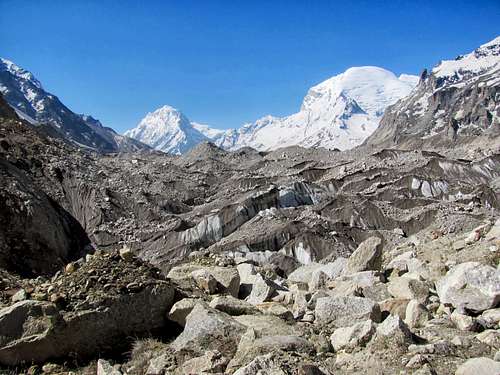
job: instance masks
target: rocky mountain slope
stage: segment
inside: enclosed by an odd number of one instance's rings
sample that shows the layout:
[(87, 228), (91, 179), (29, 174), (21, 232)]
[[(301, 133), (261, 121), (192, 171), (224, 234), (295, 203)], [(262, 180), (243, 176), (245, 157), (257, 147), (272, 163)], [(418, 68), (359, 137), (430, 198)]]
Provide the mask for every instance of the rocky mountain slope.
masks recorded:
[(305, 97), (300, 111), (292, 115), (282, 118), (267, 116), (252, 123), (244, 125), (240, 128), (223, 131), (191, 122), (180, 112), (168, 106), (159, 109), (145, 117), (136, 128), (128, 131), (124, 134), (139, 140), (159, 150), (176, 154), (182, 154), (200, 142), (208, 140), (227, 150), (235, 150), (245, 147), (251, 147), (258, 150), (270, 150), (293, 145), (308, 147), (322, 147), (330, 149), (349, 149), (362, 143), (376, 128), (385, 108), (408, 94), (417, 83), (418, 77), (403, 74), (400, 78), (385, 69), (374, 67), (357, 67), (350, 69), (311, 88)]
[(29, 72), (6, 59), (0, 58), (0, 91), (8, 103), (14, 108), (18, 115), (33, 125), (41, 125), (50, 126), (52, 131), (59, 133), (61, 137), (80, 146), (103, 152), (148, 150), (149, 147), (133, 139), (120, 135), (110, 128), (104, 126), (97, 120), (89, 116), (76, 114), (66, 107), (56, 96), (45, 91), (39, 81)]
[(117, 155), (90, 154), (19, 119), (0, 98), (0, 372), (23, 374), (201, 374), (205, 373), (252, 374), (494, 374), (498, 373), (500, 280), (500, 154), (478, 150), (456, 158), (452, 149), (440, 153), (418, 150), (385, 149), (372, 152), (364, 147), (342, 152), (293, 146), (263, 153), (248, 147), (229, 152), (205, 141), (181, 156), (158, 153), (124, 153)]
[(417, 87), (410, 95), (387, 109), (379, 127), (365, 144), (377, 146), (414, 148), (424, 144), (430, 147), (448, 147), (471, 143), (482, 148), (497, 138), (500, 132), (500, 36), (468, 54), (458, 57), (454, 60), (442, 61), (429, 72), (424, 71)]

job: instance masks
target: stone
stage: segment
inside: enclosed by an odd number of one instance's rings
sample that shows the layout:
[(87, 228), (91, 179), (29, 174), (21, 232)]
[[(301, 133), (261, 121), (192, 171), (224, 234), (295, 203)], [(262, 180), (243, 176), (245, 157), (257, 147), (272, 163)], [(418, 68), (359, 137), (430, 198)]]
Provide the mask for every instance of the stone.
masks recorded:
[(149, 364), (145, 375), (149, 375), (168, 374), (168, 370), (172, 365), (172, 361), (170, 356), (166, 354), (162, 354), (153, 358), (149, 361)]
[(470, 316), (463, 314), (459, 313), (456, 309), (450, 316), (450, 318), (455, 325), (457, 329), (464, 331), (472, 331), (474, 330), (476, 326), (476, 322), (474, 318)]
[(234, 268), (230, 267), (212, 267), (207, 270), (215, 277), (215, 278), (219, 284), (223, 287), (223, 290), (232, 296), (237, 298), (239, 294), (240, 284), (240, 276), (238, 270)]
[(126, 245), (120, 249), (119, 254), (121, 258), (125, 261), (132, 261), (134, 258), (135, 257), (133, 252), (132, 251), (129, 246)]
[(256, 278), (249, 296), (247, 299), (248, 302), (254, 305), (269, 301), (278, 288), (278, 286), (272, 281), (265, 278), (259, 274)]
[(242, 263), (238, 264), (236, 268), (240, 278), (240, 283), (239, 294), (242, 298), (246, 298), (251, 292), (254, 283), (256, 279), (257, 272), (254, 265), (249, 263)]
[(31, 300), (21, 301), (0, 310), (0, 330), (2, 338), (0, 342), (0, 365), (15, 366), (22, 362), (42, 363), (52, 358), (59, 358), (67, 356), (72, 352), (83, 358), (95, 355), (107, 348), (122, 345), (125, 338), (164, 327), (166, 323), (166, 315), (173, 302), (174, 290), (170, 284), (162, 280), (151, 279), (149, 284), (140, 291), (132, 294), (119, 294), (103, 297), (87, 303), (85, 309), (68, 312), (61, 310), (53, 303)]
[(281, 304), (276, 302), (266, 302), (261, 304), (255, 305), (262, 313), (276, 316), (284, 320), (290, 321), (294, 321), (294, 316), (292, 312), (287, 308)]
[(288, 280), (289, 282), (309, 284), (311, 281), (314, 273), (320, 271), (324, 265), (314, 262), (309, 264), (302, 266), (298, 268), (288, 275)]
[(226, 313), (233, 316), (238, 315), (254, 314), (259, 313), (259, 309), (253, 305), (244, 300), (240, 300), (232, 296), (229, 295), (225, 296), (218, 296), (213, 299), (212, 300), (209, 305), (213, 308)]
[(118, 370), (113, 367), (108, 361), (101, 359), (100, 358), (97, 362), (97, 375), (122, 375), (121, 371)]
[(11, 301), (14, 303), (25, 300), (28, 298), (26, 291), (23, 289), (19, 289), (13, 296), (12, 294)]
[(406, 313), (407, 307), (410, 301), (410, 300), (406, 299), (396, 298), (389, 298), (389, 299), (379, 302), (379, 305), (381, 312), (385, 312), (391, 315), (397, 315), (402, 319), (406, 319)]
[(184, 298), (174, 304), (170, 310), (168, 315), (168, 319), (175, 322), (183, 327), (185, 326), (186, 318), (192, 310), (196, 304), (200, 303), (206, 305), (208, 304), (204, 301), (196, 298)]
[(235, 316), (234, 319), (249, 329), (253, 330), (258, 337), (266, 335), (277, 336), (299, 335), (300, 333), (296, 325), (292, 325), (273, 315), (266, 315), (263, 314), (259, 315), (243, 315)]
[(391, 298), (391, 296), (388, 291), (387, 284), (379, 283), (377, 283), (373, 285), (369, 285), (362, 288), (362, 295), (366, 298), (368, 298), (374, 301), (378, 302)]
[(500, 270), (477, 262), (467, 262), (458, 265), (448, 271), (444, 277), (437, 281), (436, 286), (436, 290), (441, 302), (451, 304), (455, 307), (462, 307), (475, 312), (480, 312), (495, 307), (500, 301)]
[(409, 328), (416, 328), (423, 327), (430, 317), (430, 314), (426, 307), (417, 300), (410, 300), (407, 305), (404, 319)]
[(218, 284), (215, 278), (210, 272), (205, 269), (199, 269), (191, 273), (191, 276), (195, 282), (198, 287), (204, 291), (209, 294), (215, 294), (218, 290)]
[(377, 303), (365, 298), (359, 297), (326, 297), (317, 299), (315, 310), (316, 323), (321, 324), (327, 324), (331, 323), (338, 327), (343, 327), (350, 326), (355, 323), (364, 321), (369, 319), (376, 322), (380, 321), (380, 309)]
[(201, 304), (196, 304), (192, 310), (186, 318), (185, 326), (183, 331), (172, 343), (170, 347), (176, 351), (187, 351), (196, 355), (201, 356), (208, 350), (219, 350), (222, 354), (231, 356), (236, 348), (241, 336), (246, 330), (245, 326), (236, 321), (229, 315)]
[(335, 351), (344, 350), (351, 350), (359, 346), (363, 346), (369, 341), (376, 330), (374, 323), (370, 320), (358, 323), (350, 327), (345, 327), (336, 329), (330, 338), (332, 346)]
[(395, 343), (400, 346), (407, 346), (412, 343), (412, 336), (411, 332), (408, 327), (400, 317), (393, 315), (389, 315), (383, 322), (378, 325), (375, 334), (374, 341), (382, 339), (388, 339), (390, 342)]
[(493, 309), (486, 310), (481, 314), (480, 318), (483, 323), (489, 328), (493, 328), (498, 326), (500, 322), (500, 308), (497, 308)]
[(429, 289), (425, 283), (421, 281), (407, 277), (399, 277), (391, 280), (388, 284), (388, 291), (394, 298), (409, 299), (409, 300), (414, 299), (418, 300), (420, 302), (425, 302), (429, 294)]
[(466, 362), (459, 366), (454, 375), (498, 375), (500, 372), (500, 362), (497, 362), (489, 358), (483, 357), (479, 357), (477, 358), (472, 358), (467, 360)]
[(476, 334), (476, 339), (490, 346), (495, 349), (500, 349), (500, 331), (498, 330), (489, 329), (482, 332), (477, 335)]
[(182, 364), (182, 372), (185, 374), (193, 374), (216, 373), (223, 373), (226, 367), (229, 362), (228, 358), (224, 356), (217, 350), (209, 350), (202, 356), (190, 359), (186, 361)]
[(287, 375), (284, 371), (279, 368), (279, 366), (274, 363), (273, 358), (273, 354), (267, 354), (258, 356), (245, 366), (242, 367), (235, 371), (233, 375), (254, 375), (258, 374), (265, 375)]
[(356, 250), (352, 253), (347, 262), (345, 272), (347, 274), (364, 271), (373, 270), (380, 270), (382, 240), (377, 237), (370, 237), (361, 243)]

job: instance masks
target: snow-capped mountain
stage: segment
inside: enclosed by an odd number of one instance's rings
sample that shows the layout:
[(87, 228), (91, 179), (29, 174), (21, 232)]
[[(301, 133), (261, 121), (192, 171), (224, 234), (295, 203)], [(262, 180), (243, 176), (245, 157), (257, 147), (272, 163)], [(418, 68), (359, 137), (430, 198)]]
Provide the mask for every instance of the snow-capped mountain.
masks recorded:
[(300, 111), (292, 115), (281, 118), (267, 116), (251, 124), (247, 124), (237, 131), (235, 142), (230, 148), (234, 149), (247, 146), (260, 150), (268, 150), (293, 145), (300, 145), (306, 147), (314, 147), (337, 148), (342, 150), (354, 147), (361, 143), (375, 130), (386, 107), (410, 93), (416, 83), (417, 77), (405, 75), (400, 78), (396, 77), (392, 72), (376, 67), (367, 66), (350, 68), (343, 73), (333, 77), (311, 88), (304, 99)]
[(233, 150), (248, 146), (260, 150), (269, 150), (292, 145), (345, 149), (351, 148), (363, 142), (376, 128), (385, 108), (399, 99), (409, 94), (418, 81), (418, 77), (403, 74), (398, 78), (392, 73), (382, 68), (366, 66), (352, 68), (311, 88), (304, 99), (300, 111), (289, 116), (283, 117), (266, 116), (253, 123), (245, 124), (241, 128), (222, 131), (209, 126), (191, 122), (179, 112), (168, 106), (161, 108), (145, 117), (136, 128), (124, 133), (160, 150), (173, 153), (183, 153), (199, 142), (208, 140), (225, 149)]
[(419, 144), (441, 146), (452, 143), (477, 141), (478, 135), (489, 137), (500, 134), (500, 36), (467, 54), (459, 56), (455, 59), (442, 61), (429, 72), (424, 70), (417, 88), (407, 97), (387, 109), (379, 127), (366, 142), (368, 145), (385, 147), (393, 145), (408, 146), (414, 147)]
[(148, 147), (135, 140), (122, 136), (110, 128), (105, 127), (98, 121), (89, 116), (76, 114), (64, 105), (56, 96), (45, 91), (41, 83), (36, 79), (32, 73), (20, 67), (8, 60), (0, 58), (0, 91), (5, 99), (20, 117), (34, 125), (44, 124), (51, 127), (64, 138), (81, 146), (105, 152), (124, 151), (148, 149)]
[(141, 121), (136, 128), (129, 130), (123, 134), (127, 136), (138, 140), (158, 150), (173, 154), (181, 154), (186, 152), (199, 143), (211, 140), (205, 134), (215, 137), (220, 131), (209, 128), (208, 126), (190, 122), (188, 118), (180, 111), (170, 106), (166, 105), (152, 112), (147, 114)]

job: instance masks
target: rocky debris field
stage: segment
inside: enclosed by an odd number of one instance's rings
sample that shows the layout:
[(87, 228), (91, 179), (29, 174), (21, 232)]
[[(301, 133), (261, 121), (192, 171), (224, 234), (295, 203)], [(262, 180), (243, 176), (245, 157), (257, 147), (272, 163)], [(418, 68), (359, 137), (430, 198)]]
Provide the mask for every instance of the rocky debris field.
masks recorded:
[(467, 158), (458, 156), (458, 150), (433, 150), (357, 149), (346, 152), (290, 147), (264, 154), (248, 148), (229, 153), (205, 142), (181, 157), (153, 153), (99, 155), (75, 148), (41, 128), (31, 128), (7, 111), (1, 113), (0, 126), (0, 366), (5, 374), (240, 374), (500, 374), (500, 154), (468, 149)]

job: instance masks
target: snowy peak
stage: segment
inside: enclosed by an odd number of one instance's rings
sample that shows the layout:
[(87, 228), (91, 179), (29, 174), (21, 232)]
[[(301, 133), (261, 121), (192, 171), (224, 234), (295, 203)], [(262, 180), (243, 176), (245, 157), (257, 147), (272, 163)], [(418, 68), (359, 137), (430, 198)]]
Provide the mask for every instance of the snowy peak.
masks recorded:
[(461, 82), (473, 81), (490, 72), (500, 69), (500, 36), (491, 41), (482, 45), (469, 54), (459, 56), (454, 60), (449, 60), (441, 61), (437, 66), (432, 69), (432, 73), (438, 80), (438, 87), (447, 84), (455, 84)]
[[(126, 132), (125, 135), (140, 141), (156, 149), (173, 154), (181, 154), (186, 152), (199, 143), (210, 140), (202, 132), (195, 128), (186, 116), (182, 112), (171, 106), (165, 105), (152, 112), (147, 114), (140, 122), (137, 127)], [(211, 131), (209, 127), (205, 125), (207, 132)]]
[[(408, 95), (415, 85), (418, 78), (414, 76), (404, 75), (403, 79), (399, 79), (391, 72), (382, 68), (369, 66), (350, 68), (344, 72), (325, 81), (311, 88), (304, 99), (301, 110), (314, 110), (331, 106), (343, 94), (357, 102), (360, 107), (368, 114), (375, 117), (381, 116), (384, 110), (388, 105), (392, 104), (402, 97)], [(412, 76), (412, 80), (408, 79)]]
[(45, 91), (41, 83), (35, 78), (33, 74), (6, 59), (0, 58), (0, 91), (8, 103), (20, 117), (33, 125), (45, 124), (51, 127), (65, 139), (80, 146), (98, 151), (109, 152), (124, 150), (136, 150), (149, 149), (145, 145), (119, 135), (109, 128), (104, 128), (100, 122), (90, 116), (76, 114), (63, 104), (57, 97)]

